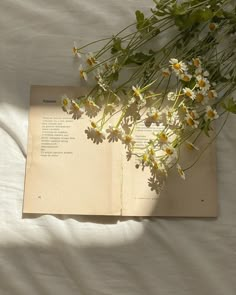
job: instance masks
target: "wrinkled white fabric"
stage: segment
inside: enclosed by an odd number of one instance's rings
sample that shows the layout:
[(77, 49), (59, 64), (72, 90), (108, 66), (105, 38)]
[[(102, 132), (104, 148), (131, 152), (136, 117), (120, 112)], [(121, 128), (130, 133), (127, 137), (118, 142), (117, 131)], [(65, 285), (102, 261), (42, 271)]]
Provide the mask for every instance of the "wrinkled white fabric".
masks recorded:
[(125, 219), (94, 217), (42, 216), (22, 219), (22, 207), (28, 122), (29, 92), (31, 84), (53, 85), (78, 85), (77, 65), (72, 58), (71, 49), (74, 39), (79, 44), (109, 36), (134, 20), (134, 9), (143, 9), (147, 12), (152, 3), (151, 0), (128, 0), (124, 1), (108, 0), (23, 0), (0, 0), (0, 7), (0, 235), (0, 295), (40, 294), (81, 295), (121, 295), (157, 295), (196, 295), (234, 295), (236, 288), (236, 195), (235, 191), (236, 169), (235, 149), (236, 145), (236, 117), (231, 116), (226, 126), (217, 141), (217, 164), (220, 213), (218, 219), (163, 219), (159, 218), (143, 219)]

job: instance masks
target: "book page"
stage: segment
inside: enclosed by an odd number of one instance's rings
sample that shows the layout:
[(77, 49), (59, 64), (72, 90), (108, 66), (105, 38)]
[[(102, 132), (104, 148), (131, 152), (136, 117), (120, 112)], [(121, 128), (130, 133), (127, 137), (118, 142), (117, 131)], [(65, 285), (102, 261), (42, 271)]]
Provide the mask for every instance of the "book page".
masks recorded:
[(27, 157), (24, 200), (23, 209), (24, 213), (78, 214), (105, 215), (120, 215), (121, 211), (121, 159), (120, 146), (105, 142), (96, 146), (91, 140), (88, 140), (84, 131), (90, 124), (90, 120), (85, 116), (76, 121), (69, 115), (62, 111), (60, 106), (62, 94), (65, 94), (72, 99), (81, 94), (81, 90), (73, 87), (32, 86), (31, 91), (29, 121), (29, 131)]
[[(148, 179), (151, 175), (147, 167), (145, 170), (135, 168), (135, 159), (133, 157), (128, 163), (123, 153), (123, 166), (122, 215), (127, 216), (162, 216), (205, 217), (216, 217), (218, 212), (217, 199), (216, 172), (216, 163), (215, 146), (214, 142), (205, 152), (194, 166), (186, 172), (186, 180), (182, 180), (174, 167), (170, 172), (163, 190), (158, 195), (155, 191), (151, 191), (148, 185)], [(159, 127), (155, 126), (147, 129), (143, 123), (143, 126), (139, 126), (135, 133), (135, 137), (136, 143), (142, 146), (145, 138), (150, 136), (154, 130), (157, 132)], [(186, 167), (193, 163), (200, 151), (190, 151), (186, 149), (181, 153), (183, 158), (182, 161)], [(204, 136), (198, 143), (200, 149), (204, 147), (209, 139)]]
[[(182, 180), (174, 169), (170, 173), (164, 189), (160, 194), (151, 191), (147, 183), (150, 176), (148, 170), (135, 169), (135, 157), (127, 163), (124, 147), (121, 143), (112, 143), (104, 142), (98, 145), (87, 139), (84, 129), (91, 123), (87, 116), (76, 121), (62, 111), (60, 105), (61, 96), (65, 94), (72, 98), (82, 95), (82, 89), (70, 87), (32, 86), (29, 119), (29, 131), (23, 213), (73, 214), (96, 215), (152, 216), (217, 217), (216, 168), (215, 148), (214, 144), (204, 153), (200, 160), (186, 175), (186, 181)], [(154, 129), (141, 126), (135, 131), (135, 140), (141, 147), (146, 137), (152, 133)], [(186, 163), (193, 161), (192, 153), (185, 152)], [(205, 144), (204, 140), (199, 145), (200, 149)]]

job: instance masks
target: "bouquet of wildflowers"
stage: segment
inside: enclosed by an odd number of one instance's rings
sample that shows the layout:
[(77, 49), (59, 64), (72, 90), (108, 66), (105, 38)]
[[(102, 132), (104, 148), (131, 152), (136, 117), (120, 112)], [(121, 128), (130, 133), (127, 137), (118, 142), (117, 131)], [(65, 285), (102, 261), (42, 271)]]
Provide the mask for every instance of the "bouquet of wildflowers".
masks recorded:
[[(175, 167), (181, 178), (185, 180), (185, 171), (192, 167), (196, 161), (186, 168), (181, 166), (180, 152), (183, 146), (199, 154), (198, 159), (205, 149), (199, 151), (198, 140), (202, 133), (209, 137), (209, 145), (223, 127), (230, 113), (236, 113), (236, 103), (234, 93), (236, 86), (236, 6), (230, 0), (194, 0), (178, 2), (171, 0), (154, 0), (155, 6), (151, 11), (151, 15), (147, 17), (140, 11), (136, 11), (136, 21), (132, 24), (110, 38), (94, 41), (89, 44), (79, 47), (75, 42), (73, 52), (79, 63), (79, 75), (84, 81), (93, 80), (95, 84), (86, 95), (73, 99), (66, 96), (62, 96), (62, 109), (76, 119), (87, 115), (91, 120), (91, 124), (85, 131), (88, 138), (96, 144), (101, 144), (106, 140), (113, 143), (120, 141), (125, 147), (127, 151), (127, 160), (136, 156), (136, 167), (150, 170), (149, 186), (154, 190), (159, 191), (163, 181), (168, 175), (169, 170)], [(146, 128), (153, 130), (141, 145), (135, 141), (135, 131)], [(212, 136), (211, 132), (214, 126), (213, 122), (222, 117), (220, 129)], [(97, 48), (92, 52), (88, 49), (95, 46)]]

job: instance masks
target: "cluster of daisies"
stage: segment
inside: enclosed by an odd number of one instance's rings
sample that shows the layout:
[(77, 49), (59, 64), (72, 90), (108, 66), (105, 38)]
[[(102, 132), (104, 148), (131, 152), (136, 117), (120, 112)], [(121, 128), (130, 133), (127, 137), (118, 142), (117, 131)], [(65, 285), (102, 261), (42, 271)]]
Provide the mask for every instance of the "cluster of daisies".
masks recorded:
[[(98, 91), (98, 96), (85, 96), (75, 99), (70, 98), (65, 95), (62, 98), (62, 109), (69, 114), (75, 119), (80, 119), (84, 114), (90, 118), (91, 122), (85, 131), (88, 139), (92, 140), (93, 143), (99, 144), (106, 140), (109, 142), (120, 142), (126, 146), (128, 159), (135, 155), (136, 161), (136, 167), (149, 168), (151, 175), (149, 182), (150, 189), (158, 191), (168, 174), (169, 169), (175, 166), (182, 179), (185, 179), (184, 169), (180, 166), (180, 154), (183, 146), (193, 151), (198, 151), (198, 147), (195, 144), (197, 137), (198, 131), (203, 129), (205, 123), (209, 126), (211, 122), (219, 117), (215, 107), (217, 99), (217, 92), (214, 87), (210, 82), (210, 73), (204, 69), (201, 59), (197, 57), (186, 63), (175, 58), (170, 59), (168, 67), (162, 69), (160, 75), (165, 79), (171, 79), (177, 82), (171, 91), (165, 92), (158, 92), (152, 88), (155, 86), (156, 79), (143, 87), (136, 85), (127, 90), (125, 98), (120, 96), (105, 84), (101, 75), (96, 76)], [(92, 53), (86, 56), (88, 66), (93, 66), (98, 63)], [(80, 75), (82, 79), (87, 80), (87, 74), (80, 65)], [(140, 132), (145, 135), (145, 141), (140, 145), (138, 138)], [(74, 53), (79, 54), (76, 46), (74, 46)]]

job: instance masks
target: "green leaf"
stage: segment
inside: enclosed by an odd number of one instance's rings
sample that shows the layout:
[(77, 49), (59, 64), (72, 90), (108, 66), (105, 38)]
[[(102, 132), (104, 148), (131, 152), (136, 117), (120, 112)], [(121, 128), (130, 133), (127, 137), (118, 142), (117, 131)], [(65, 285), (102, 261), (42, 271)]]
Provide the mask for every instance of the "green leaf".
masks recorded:
[(154, 30), (155, 29), (152, 25), (156, 23), (157, 21), (158, 20), (154, 17), (153, 17), (150, 19), (145, 18), (144, 14), (141, 11), (137, 10), (135, 14), (136, 14), (136, 19), (137, 23), (136, 25), (137, 29), (141, 34), (145, 34), (147, 32), (153, 31), (154, 35), (156, 35), (161, 31), (158, 29)]
[(138, 10), (135, 12), (136, 16), (137, 26), (136, 26), (139, 31), (143, 26), (145, 19), (144, 14), (140, 11)]
[(213, 130), (211, 126), (210, 127), (211, 122), (212, 121), (209, 120), (205, 121), (205, 122), (202, 128), (201, 128), (208, 137), (210, 137), (209, 131)]
[(143, 13), (140, 11), (138, 10), (135, 12), (136, 16), (137, 23), (142, 23), (143, 22), (145, 18)]
[(171, 10), (171, 14), (174, 16), (181, 16), (186, 14), (186, 9), (188, 5), (187, 3), (183, 3), (178, 5), (176, 2), (175, 6), (174, 4)]
[(229, 98), (226, 103), (222, 103), (222, 107), (229, 112), (236, 114), (236, 100), (235, 102), (234, 98)]
[(174, 19), (176, 26), (178, 26), (181, 30), (189, 28), (195, 25), (209, 21), (213, 17), (213, 13), (211, 9), (207, 8), (201, 9), (199, 8), (187, 13), (186, 10), (188, 4), (184, 5), (183, 6), (184, 2), (182, 5), (176, 6), (174, 10), (172, 10), (172, 15)]
[(125, 65), (130, 64), (135, 63), (133, 64), (141, 65), (152, 58), (153, 56), (153, 54), (149, 55), (145, 54), (142, 52), (138, 52), (133, 55), (129, 56), (130, 57), (126, 60)]
[(121, 39), (119, 38), (113, 38), (113, 46), (111, 50), (111, 53), (114, 54), (122, 50), (121, 41)]

